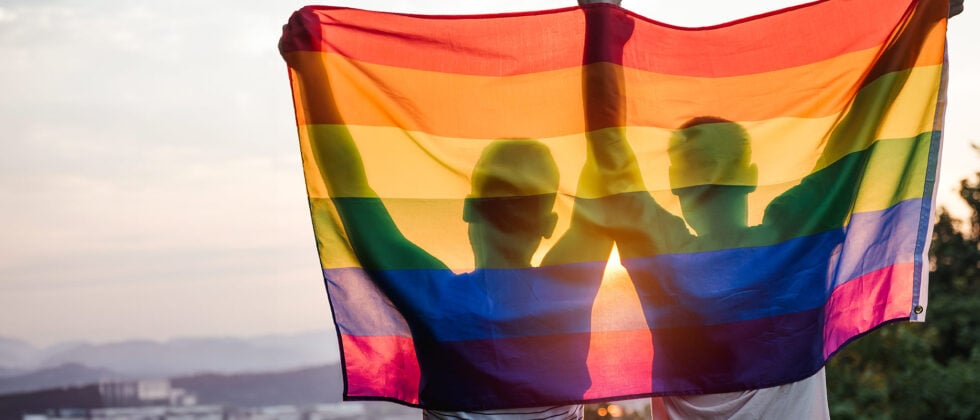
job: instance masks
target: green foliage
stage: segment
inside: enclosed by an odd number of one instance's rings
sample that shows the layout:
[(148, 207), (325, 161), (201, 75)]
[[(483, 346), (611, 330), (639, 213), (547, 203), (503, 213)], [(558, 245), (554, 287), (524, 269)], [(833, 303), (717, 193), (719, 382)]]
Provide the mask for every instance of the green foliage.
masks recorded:
[(832, 416), (836, 419), (877, 419), (902, 418), (969, 419), (980, 418), (980, 321), (980, 181), (973, 183), (962, 181), (961, 195), (972, 210), (970, 220), (963, 222), (953, 219), (945, 210), (941, 211), (935, 226), (931, 250), (928, 323), (905, 323), (883, 327), (852, 343), (834, 357), (828, 365), (828, 389)]

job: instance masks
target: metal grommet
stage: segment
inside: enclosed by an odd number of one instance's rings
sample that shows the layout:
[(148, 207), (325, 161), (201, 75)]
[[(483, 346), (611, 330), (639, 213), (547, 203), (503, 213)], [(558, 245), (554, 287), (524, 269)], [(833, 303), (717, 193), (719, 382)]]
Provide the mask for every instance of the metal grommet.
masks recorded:
[(918, 305), (914, 307), (914, 313), (917, 314), (921, 314), (924, 312), (924, 308), (922, 306)]

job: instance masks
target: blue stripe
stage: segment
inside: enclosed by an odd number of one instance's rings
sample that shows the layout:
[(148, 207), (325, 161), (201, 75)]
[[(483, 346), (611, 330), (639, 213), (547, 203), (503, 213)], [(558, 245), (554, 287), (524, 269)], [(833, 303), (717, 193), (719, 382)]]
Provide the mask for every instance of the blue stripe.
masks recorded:
[[(769, 246), (686, 254), (661, 255), (624, 261), (635, 281), (651, 329), (696, 325), (711, 325), (783, 315), (821, 307), (835, 288), (849, 280), (897, 263), (914, 261), (920, 228), (918, 218), (924, 200), (911, 198), (883, 211), (855, 214), (847, 227)], [(447, 270), (389, 270), (367, 271), (357, 268), (323, 270), (334, 305), (336, 322), (342, 333), (361, 336), (394, 335), (445, 341), (582, 333), (590, 331), (592, 305), (601, 280), (603, 261), (519, 270), (479, 270), (459, 276)]]

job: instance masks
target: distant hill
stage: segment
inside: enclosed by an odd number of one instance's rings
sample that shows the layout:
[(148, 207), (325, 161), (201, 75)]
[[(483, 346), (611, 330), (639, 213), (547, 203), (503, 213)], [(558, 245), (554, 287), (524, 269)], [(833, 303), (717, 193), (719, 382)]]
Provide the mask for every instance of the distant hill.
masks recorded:
[(13, 371), (21, 371), (26, 367), (33, 367), (39, 360), (41, 356), (41, 352), (29, 344), (23, 341), (4, 337), (0, 337), (0, 374)]
[(249, 338), (201, 338), (179, 339), (162, 342), (143, 340), (135, 340), (102, 344), (76, 343), (64, 343), (41, 350), (19, 340), (0, 338), (0, 377), (5, 371), (14, 374), (35, 371), (71, 364), (76, 364), (113, 372), (129, 377), (156, 378), (191, 375), (197, 373), (234, 373), (279, 371), (307, 366), (324, 365), (340, 361), (335, 334), (331, 330), (301, 334), (268, 336)]
[(13, 368), (9, 368), (0, 366), (0, 378), (19, 375), (29, 372), (24, 369)]
[(103, 380), (120, 379), (126, 378), (124, 376), (106, 369), (92, 368), (78, 364), (71, 363), (54, 367), (37, 370), (29, 373), (4, 377), (0, 377), (0, 395), (83, 385), (97, 383)]
[(198, 404), (217, 404), (242, 407), (270, 405), (298, 405), (341, 402), (343, 387), (340, 365), (336, 364), (293, 370), (283, 372), (227, 375), (217, 374), (197, 375), (172, 379), (172, 386), (185, 389), (198, 396)]

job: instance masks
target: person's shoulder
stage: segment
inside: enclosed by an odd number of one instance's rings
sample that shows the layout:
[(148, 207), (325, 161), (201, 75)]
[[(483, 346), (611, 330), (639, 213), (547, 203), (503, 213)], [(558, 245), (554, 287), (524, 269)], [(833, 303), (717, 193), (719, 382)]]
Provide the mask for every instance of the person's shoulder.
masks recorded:
[(423, 410), (423, 420), (529, 420), (533, 419), (552, 420), (578, 420), (583, 418), (584, 410), (582, 404), (571, 405), (510, 409), (467, 411), (455, 411)]
[(818, 420), (829, 419), (829, 410), (827, 397), (825, 369), (821, 369), (814, 374), (796, 382), (770, 387), (736, 392), (696, 395), (663, 397), (665, 409), (670, 418), (784, 418)]

